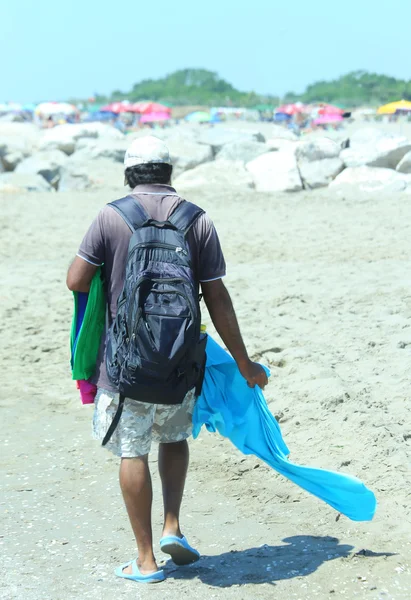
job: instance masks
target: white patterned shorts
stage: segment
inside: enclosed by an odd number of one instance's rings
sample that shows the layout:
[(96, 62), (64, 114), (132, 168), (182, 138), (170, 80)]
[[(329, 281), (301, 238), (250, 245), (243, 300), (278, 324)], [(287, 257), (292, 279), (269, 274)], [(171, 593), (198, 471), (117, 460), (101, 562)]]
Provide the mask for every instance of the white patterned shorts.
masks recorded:
[[(185, 397), (182, 404), (175, 405), (153, 404), (146, 403), (126, 398), (124, 402), (124, 409), (118, 425), (111, 438), (105, 447), (117, 456), (124, 458), (132, 458), (146, 455), (150, 452), (151, 444), (153, 440), (159, 443), (170, 443), (183, 441), (192, 434), (192, 417), (196, 400), (194, 388)], [(93, 418), (93, 438), (102, 441), (113, 419), (118, 407), (119, 395), (109, 391), (99, 388), (95, 400), (95, 406)]]

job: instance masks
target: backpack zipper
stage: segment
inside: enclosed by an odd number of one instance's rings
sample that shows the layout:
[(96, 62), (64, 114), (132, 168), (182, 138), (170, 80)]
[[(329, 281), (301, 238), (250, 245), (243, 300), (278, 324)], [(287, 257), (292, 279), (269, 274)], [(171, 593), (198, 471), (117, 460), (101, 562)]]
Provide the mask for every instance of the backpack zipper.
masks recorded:
[(182, 247), (164, 243), (162, 242), (150, 242), (148, 243), (141, 243), (134, 246), (128, 258), (129, 258), (134, 254), (137, 249), (142, 248), (161, 248), (171, 250), (175, 252), (183, 255), (188, 256), (188, 252)]

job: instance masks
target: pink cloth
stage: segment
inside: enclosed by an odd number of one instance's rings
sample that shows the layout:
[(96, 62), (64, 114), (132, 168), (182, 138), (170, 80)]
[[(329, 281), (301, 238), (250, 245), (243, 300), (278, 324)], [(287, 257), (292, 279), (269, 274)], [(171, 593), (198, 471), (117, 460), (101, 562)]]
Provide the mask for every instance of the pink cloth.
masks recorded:
[(80, 380), (76, 381), (77, 389), (79, 389), (80, 393), (81, 400), (83, 405), (86, 404), (93, 404), (94, 402), (97, 391), (97, 386), (91, 383), (87, 380)]

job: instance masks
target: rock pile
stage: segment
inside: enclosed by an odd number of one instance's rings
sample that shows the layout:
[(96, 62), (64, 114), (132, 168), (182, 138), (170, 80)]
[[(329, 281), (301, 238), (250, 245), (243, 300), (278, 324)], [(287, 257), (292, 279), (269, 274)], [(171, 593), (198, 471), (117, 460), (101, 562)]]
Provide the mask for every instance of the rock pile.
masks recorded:
[[(244, 187), (262, 192), (292, 192), (329, 186), (337, 193), (355, 190), (367, 192), (392, 191), (411, 191), (411, 142), (404, 137), (387, 134), (377, 129), (367, 128), (357, 131), (348, 139), (331, 139), (326, 136), (310, 135), (300, 138), (284, 128), (273, 126), (271, 136), (266, 141), (259, 131), (213, 127), (187, 127), (183, 125), (154, 132), (168, 143), (174, 168), (173, 179), (176, 186), (189, 189), (201, 186), (225, 188)], [(123, 160), (125, 151), (132, 139), (146, 135), (146, 131), (125, 135), (110, 125), (95, 123), (64, 125), (42, 132), (32, 125), (11, 122), (0, 124), (0, 191), (77, 191), (95, 188), (116, 188), (120, 194), (123, 190)]]

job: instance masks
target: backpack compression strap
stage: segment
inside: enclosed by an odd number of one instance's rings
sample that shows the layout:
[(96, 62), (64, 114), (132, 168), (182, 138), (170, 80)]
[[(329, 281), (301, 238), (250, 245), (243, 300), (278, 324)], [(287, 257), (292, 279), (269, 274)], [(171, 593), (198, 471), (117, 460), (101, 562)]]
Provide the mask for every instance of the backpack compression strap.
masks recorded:
[(150, 218), (141, 205), (133, 196), (130, 195), (110, 203), (109, 204), (112, 208), (117, 211), (129, 227), (133, 233), (137, 229), (141, 227), (150, 220)]
[(123, 410), (124, 406), (125, 396), (121, 394), (119, 396), (119, 404), (115, 415), (110, 426), (105, 435), (102, 442), (102, 446), (105, 446), (111, 438), (120, 420)]
[(167, 220), (178, 229), (183, 231), (185, 236), (186, 236), (189, 231), (196, 221), (204, 212), (203, 210), (194, 204), (184, 200), (177, 207), (173, 212)]

